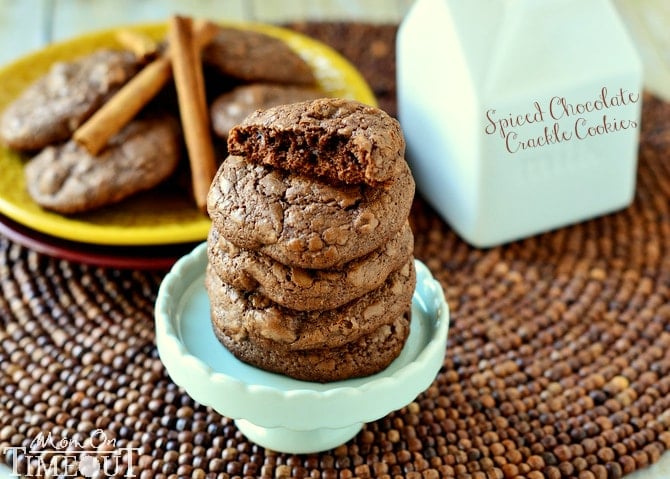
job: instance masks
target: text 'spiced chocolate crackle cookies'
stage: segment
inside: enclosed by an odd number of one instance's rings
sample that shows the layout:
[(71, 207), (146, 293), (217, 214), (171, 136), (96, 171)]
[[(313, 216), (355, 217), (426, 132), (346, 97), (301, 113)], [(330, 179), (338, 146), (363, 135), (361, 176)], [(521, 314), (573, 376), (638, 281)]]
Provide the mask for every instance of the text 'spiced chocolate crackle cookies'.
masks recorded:
[(205, 282), (210, 301), (212, 326), (219, 341), (236, 357), (259, 368), (307, 381), (328, 382), (374, 374), (384, 369), (399, 355), (410, 332), (411, 301), (416, 282), (413, 255), (413, 237), (408, 218), (416, 187), (404, 157), (405, 144), (397, 121), (379, 109), (350, 100), (331, 98), (319, 98), (255, 111), (230, 130), (228, 138), (229, 157), (222, 163), (208, 193), (208, 212), (213, 221), (208, 239), (208, 264)]

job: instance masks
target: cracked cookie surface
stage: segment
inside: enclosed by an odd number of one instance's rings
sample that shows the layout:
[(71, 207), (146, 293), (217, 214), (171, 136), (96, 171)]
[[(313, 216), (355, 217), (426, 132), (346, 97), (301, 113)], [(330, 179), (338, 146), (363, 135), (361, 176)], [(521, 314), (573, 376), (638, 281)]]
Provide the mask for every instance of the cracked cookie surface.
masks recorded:
[(391, 273), (385, 282), (379, 287), (338, 308), (327, 310), (305, 311), (297, 311), (280, 306), (256, 291), (242, 291), (223, 282), (212, 267), (208, 266), (206, 274), (206, 288), (210, 292), (212, 305), (212, 318), (216, 328), (223, 330), (230, 336), (240, 340), (249, 337), (273, 341), (277, 347), (287, 350), (296, 350), (320, 348), (328, 346), (337, 347), (355, 340), (383, 325), (410, 308), (411, 300), (416, 282), (416, 274), (413, 260), (406, 262), (401, 268)]
[(398, 177), (386, 188), (375, 188), (364, 185), (332, 185), (304, 176), (263, 165), (253, 164), (238, 156), (229, 156), (220, 167), (210, 189), (208, 200), (208, 211), (220, 234), (238, 247), (261, 252), (286, 265), (316, 269), (332, 268), (369, 253), (378, 248), (398, 232), (406, 222), (414, 196), (415, 184), (407, 164), (403, 161)]
[(366, 376), (377, 373), (387, 367), (400, 353), (408, 337), (410, 328), (410, 313), (406, 312), (388, 323), (350, 343), (337, 347), (331, 347), (303, 350), (285, 351), (274, 348), (272, 343), (266, 340), (257, 341), (249, 338), (240, 341), (232, 338), (219, 329), (214, 330), (216, 337), (238, 359), (263, 369), (306, 381), (327, 382)]
[(219, 234), (215, 227), (210, 230), (208, 241), (209, 262), (224, 282), (244, 291), (256, 291), (282, 306), (300, 311), (321, 310), (337, 308), (381, 286), (391, 273), (401, 267), (413, 256), (413, 235), (408, 222), (400, 232), (379, 248), (364, 256), (351, 261), (334, 269), (310, 269), (287, 266), (261, 253), (238, 248)]

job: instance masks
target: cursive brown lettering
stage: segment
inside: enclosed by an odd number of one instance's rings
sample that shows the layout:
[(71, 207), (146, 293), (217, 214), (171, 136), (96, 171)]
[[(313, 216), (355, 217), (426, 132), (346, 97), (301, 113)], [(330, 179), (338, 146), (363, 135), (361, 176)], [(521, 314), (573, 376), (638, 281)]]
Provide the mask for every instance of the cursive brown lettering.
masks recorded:
[(596, 94), (586, 101), (573, 102), (566, 96), (556, 95), (542, 102), (534, 101), (528, 111), (520, 114), (510, 113), (499, 115), (497, 109), (490, 109), (485, 112), (487, 123), (484, 128), (486, 135), (500, 135), (503, 141), (505, 150), (511, 154), (544, 147), (573, 140), (580, 140), (618, 133), (639, 127), (639, 119), (616, 119), (623, 113), (619, 110), (641, 101), (641, 93), (622, 88), (613, 89), (603, 86)]
[(504, 140), (507, 136), (509, 128), (517, 128), (526, 125), (536, 123), (540, 123), (544, 121), (544, 112), (539, 102), (535, 101), (533, 104), (534, 111), (523, 114), (514, 115), (510, 113), (507, 117), (500, 118), (496, 119), (495, 116), (498, 110), (492, 109), (487, 110), (486, 115), (489, 124), (485, 127), (485, 133), (489, 135), (494, 135), (497, 131)]

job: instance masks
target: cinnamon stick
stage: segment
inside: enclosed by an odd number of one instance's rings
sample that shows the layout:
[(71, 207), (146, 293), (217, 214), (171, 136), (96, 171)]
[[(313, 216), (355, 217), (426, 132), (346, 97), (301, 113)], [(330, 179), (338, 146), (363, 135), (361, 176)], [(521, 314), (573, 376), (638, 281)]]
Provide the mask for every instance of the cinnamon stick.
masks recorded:
[(137, 58), (141, 60), (147, 60), (158, 52), (158, 45), (153, 39), (146, 35), (133, 30), (123, 29), (116, 32), (116, 38), (123, 47), (134, 53)]
[[(164, 54), (149, 64), (130, 80), (105, 104), (74, 132), (73, 139), (78, 143), (86, 148), (90, 154), (97, 155), (106, 145), (109, 139), (123, 128), (162, 88), (172, 76), (171, 50), (169, 46)], [(198, 49), (200, 49), (212, 40), (218, 28), (210, 22), (197, 22), (194, 35)]]
[(197, 205), (202, 211), (206, 211), (206, 202), (208, 192), (216, 171), (215, 157), (209, 124), (202, 67), (199, 55), (199, 50), (193, 35), (193, 22), (189, 17), (173, 16), (170, 21), (169, 28), (169, 41), (172, 52), (172, 66), (175, 82), (182, 126), (191, 168), (193, 193)]

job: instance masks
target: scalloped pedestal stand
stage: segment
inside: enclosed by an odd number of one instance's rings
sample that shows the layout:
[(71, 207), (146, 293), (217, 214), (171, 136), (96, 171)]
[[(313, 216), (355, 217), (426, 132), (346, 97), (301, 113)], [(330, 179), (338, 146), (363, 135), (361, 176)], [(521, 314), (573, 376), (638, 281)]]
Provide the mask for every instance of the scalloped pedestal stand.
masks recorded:
[(413, 297), (411, 331), (401, 354), (384, 370), (372, 376), (323, 384), (297, 380), (261, 370), (238, 360), (218, 342), (211, 329), (208, 297), (204, 287), (204, 272), (207, 261), (205, 244), (201, 244), (177, 262), (161, 284), (156, 302), (156, 340), (161, 359), (174, 382), (185, 389), (193, 399), (234, 420), (240, 431), (257, 444), (279, 452), (296, 453), (318, 452), (336, 447), (354, 437), (366, 422), (374, 421), (408, 404), (431, 384), (443, 363), (449, 323), (449, 311), (440, 285), (421, 262), (416, 261), (417, 287)]

